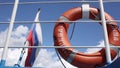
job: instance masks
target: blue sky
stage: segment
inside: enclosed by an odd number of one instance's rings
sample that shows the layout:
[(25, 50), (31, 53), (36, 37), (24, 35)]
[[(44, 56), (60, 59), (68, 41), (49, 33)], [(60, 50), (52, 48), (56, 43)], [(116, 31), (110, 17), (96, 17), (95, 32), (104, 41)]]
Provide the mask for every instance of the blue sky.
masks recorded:
[[(81, 7), (82, 3), (61, 3), (59, 4), (33, 4), (19, 5), (16, 18), (15, 20), (18, 21), (33, 21), (34, 19), (38, 8), (41, 8), (40, 19), (39, 17), (40, 21), (57, 21), (57, 20), (61, 15), (64, 12), (71, 8), (76, 7)], [(91, 45), (93, 46), (98, 44), (98, 42), (104, 39), (102, 28), (98, 23), (77, 23), (75, 29), (73, 36), (71, 40), (72, 45), (74, 46), (75, 45), (79, 45), (77, 46), (82, 45), (82, 46), (85, 45), (89, 45), (87, 46)], [(47, 22), (49, 23), (41, 23), (42, 30), (43, 34), (43, 46), (50, 45), (54, 46), (53, 45), (53, 30), (55, 22), (51, 23)], [(115, 20), (119, 20), (120, 18), (120, 13), (119, 15), (120, 10), (119, 5), (120, 7), (120, 3), (104, 3), (104, 7), (106, 12), (110, 14)], [(0, 5), (0, 22), (8, 22), (10, 21), (13, 5)], [(8, 28), (9, 24), (0, 24), (0, 32), (4, 31)], [(30, 1), (32, 2), (36, 1), (34, 2), (41, 1), (59, 1), (57, 0), (20, 0), (20, 2), (26, 2)], [(31, 24), (14, 24), (14, 29), (21, 25), (27, 26), (30, 30)], [(99, 3), (90, 3), (90, 5), (91, 7), (95, 7), (99, 8)], [(13, 4), (14, 0), (0, 0), (0, 3), (12, 2)], [(74, 24), (71, 24), (69, 32), (69, 37), (70, 37), (73, 25)], [(76, 1), (80, 1), (78, 0), (73, 0)], [(60, 1), (64, 1), (66, 0), (62, 0)], [(69, 0), (68, 0), (66, 1), (71, 1)], [(119, 22), (118, 23), (120, 26)]]
[[(37, 9), (40, 8), (41, 8), (40, 21), (57, 21), (57, 20), (60, 16), (62, 13), (71, 8), (76, 7), (80, 7), (81, 5), (81, 3), (63, 3), (61, 4), (31, 4), (23, 5), (19, 5), (16, 18), (16, 21), (33, 21), (36, 14)], [(73, 40), (73, 46), (74, 44), (77, 45), (93, 45), (97, 44), (98, 41), (102, 39), (103, 39), (103, 33), (101, 33), (102, 31), (102, 29), (100, 25), (96, 23), (88, 23), (82, 24), (84, 23), (78, 23), (80, 24), (76, 24), (75, 31), (75, 33), (74, 34), (71, 43)], [(56, 22), (51, 23), (42, 23), (41, 26), (42, 24), (44, 44), (46, 45), (50, 45), (53, 41), (52, 36), (54, 24)], [(12, 9), (13, 5), (0, 5), (0, 11), (1, 9), (0, 13), (1, 17), (0, 15), (0, 20), (1, 22), (5, 21), (9, 22), (11, 17)], [(104, 4), (105, 8), (106, 13), (107, 12), (116, 19), (119, 19), (120, 15), (119, 14), (120, 10), (119, 9), (119, 3), (106, 3)], [(92, 7), (96, 7), (99, 8), (99, 3), (90, 3), (91, 8)], [(5, 27), (1, 27), (4, 26), (8, 26), (8, 24), (1, 24), (1, 25), (0, 31), (1, 30), (6, 29)], [(14, 0), (1, 0), (0, 2), (14, 2)], [(35, 1), (40, 1), (38, 0), (20, 0), (20, 2)], [(15, 24), (15, 27), (19, 25), (21, 25), (21, 24)], [(42, 0), (45, 1), (50, 1), (48, 0)], [(30, 24), (27, 24), (28, 25), (26, 26), (30, 26)], [(54, 1), (58, 1), (56, 0), (51, 0)], [(22, 25), (27, 25), (25, 24), (23, 24)], [(74, 1), (79, 1), (77, 0), (76, 0)], [(79, 28), (79, 32), (78, 30)]]

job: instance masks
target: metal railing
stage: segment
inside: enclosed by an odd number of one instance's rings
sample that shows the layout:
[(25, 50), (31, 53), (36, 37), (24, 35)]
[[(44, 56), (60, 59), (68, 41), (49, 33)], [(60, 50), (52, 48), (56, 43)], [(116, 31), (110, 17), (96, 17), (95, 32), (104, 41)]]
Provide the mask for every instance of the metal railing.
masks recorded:
[[(70, 47), (75, 48), (105, 48), (105, 46), (88, 46), (84, 45), (83, 47), (83, 45), (79, 46), (56, 46), (47, 45), (43, 46), (8, 46), (8, 48), (72, 48)], [(120, 46), (110, 46), (110, 48), (120, 48)], [(0, 46), (0, 48), (5, 48), (2, 46)]]
[[(39, 1), (35, 2), (19, 2), (19, 5), (28, 4), (55, 4), (68, 3), (83, 3), (84, 2), (89, 3), (93, 2), (91, 3), (96, 2), (100, 2), (98, 1)], [(111, 1), (107, 0), (103, 0), (104, 3), (109, 3), (110, 2), (115, 3), (113, 2), (117, 3), (115, 2), (120, 2), (120, 0), (109, 0)], [(15, 3), (10, 3), (4, 2), (6, 3), (0, 3), (0, 5), (13, 5)]]
[[(102, 20), (96, 21), (68, 21), (71, 22), (103, 22), (104, 34), (104, 36), (105, 40), (104, 38), (105, 44), (105, 46), (98, 46), (100, 47), (92, 46), (72, 46), (70, 47), (77, 48), (101, 48), (105, 47), (106, 49), (107, 62), (110, 63), (111, 63), (111, 59), (110, 50), (111, 47), (116, 48), (120, 48), (120, 46), (109, 46), (109, 42), (108, 39), (106, 25), (105, 27), (106, 23), (104, 23), (108, 21), (105, 20), (104, 11), (103, 1), (104, 3), (113, 2), (120, 2), (120, 0), (118, 0), (114, 1), (116, 0), (108, 1), (109, 0), (105, 1), (100, 0), (98, 1), (47, 1), (33, 2), (22, 2), (18, 3), (19, 0), (15, 0), (16, 2), (14, 6), (16, 9), (13, 10), (13, 16), (10, 17), (12, 17), (10, 25), (11, 23), (13, 24), (9, 26), (12, 28), (9, 28), (9, 32), (7, 37), (7, 41), (5, 47), (0, 47), (1, 48), (5, 48), (3, 52), (2, 59), (6, 59), (7, 49), (8, 48), (69, 48), (69, 46), (31, 46), (33, 47), (29, 46), (17, 46), (11, 47), (13, 46), (8, 46), (8, 42), (11, 35), (10, 36), (12, 29), (14, 23), (18, 24), (19, 22), (19, 24), (22, 23), (26, 24), (27, 23), (33, 23), (33, 21), (14, 21), (15, 19), (15, 17), (17, 9), (17, 5), (20, 4), (18, 5), (22, 4), (20, 5), (27, 4), (51, 4), (66, 3), (78, 3), (87, 2), (85, 3), (94, 2), (99, 2), (101, 11), (101, 15), (102, 19), (101, 17)], [(42, 23), (52, 23), (57, 21), (39, 21)], [(0, 3), (0, 5), (12, 5), (15, 3)], [(7, 24), (10, 22), (0, 22), (2, 24)], [(112, 20), (115, 21), (120, 22), (120, 20)]]
[[(69, 22), (80, 23), (95, 23), (102, 22), (102, 20), (82, 20), (78, 21), (65, 21), (63, 22), (68, 22), (69, 24)], [(33, 21), (16, 21), (13, 23), (18, 24), (31, 24), (35, 22)], [(38, 22), (35, 23), (52, 23), (61, 22), (63, 21), (40, 21)], [(108, 20), (110, 21), (107, 20), (106, 22), (115, 22), (119, 23), (120, 21), (120, 20)], [(11, 22), (0, 22), (0, 24), (9, 24)]]

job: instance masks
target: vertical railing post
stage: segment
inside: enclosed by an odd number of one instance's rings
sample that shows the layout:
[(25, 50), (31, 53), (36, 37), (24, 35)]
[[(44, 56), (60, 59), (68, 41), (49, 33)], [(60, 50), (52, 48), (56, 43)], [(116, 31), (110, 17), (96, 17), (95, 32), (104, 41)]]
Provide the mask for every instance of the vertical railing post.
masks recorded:
[(1, 64), (0, 62), (1, 66), (4, 66), (6, 61), (7, 54), (8, 50), (8, 46), (11, 35), (14, 23), (15, 19), (18, 6), (19, 0), (15, 0), (13, 11), (11, 17), (9, 28), (8, 30), (6, 39), (5, 44), (3, 51), (2, 57), (1, 60)]
[(99, 0), (100, 7), (101, 11), (101, 17), (102, 23), (104, 34), (104, 40), (105, 44), (104, 42), (106, 49), (106, 58), (108, 59), (106, 59), (108, 64), (112, 62), (111, 61), (110, 49), (108, 37), (108, 35), (106, 23), (104, 12), (104, 11), (103, 1), (101, 0)]

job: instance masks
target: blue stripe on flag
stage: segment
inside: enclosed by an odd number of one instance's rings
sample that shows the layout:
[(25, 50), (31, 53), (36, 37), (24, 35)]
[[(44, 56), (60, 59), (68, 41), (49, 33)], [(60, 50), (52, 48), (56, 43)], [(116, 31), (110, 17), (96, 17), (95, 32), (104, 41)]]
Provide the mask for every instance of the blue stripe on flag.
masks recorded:
[[(33, 39), (34, 45), (32, 46), (38, 46), (39, 40), (38, 42), (38, 37), (36, 31), (36, 25), (34, 23), (32, 31), (33, 35)], [(31, 56), (29, 61), (32, 66), (34, 62), (36, 57), (36, 48), (33, 48), (32, 51)]]

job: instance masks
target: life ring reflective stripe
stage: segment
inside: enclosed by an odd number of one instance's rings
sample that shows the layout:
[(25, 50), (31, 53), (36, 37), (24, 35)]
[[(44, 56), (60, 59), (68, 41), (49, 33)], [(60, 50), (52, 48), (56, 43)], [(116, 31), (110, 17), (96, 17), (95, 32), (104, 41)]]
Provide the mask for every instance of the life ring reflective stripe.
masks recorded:
[[(96, 64), (97, 66), (101, 66), (105, 64), (106, 63), (105, 50), (103, 47), (100, 51), (90, 54), (86, 54), (81, 52), (73, 51), (76, 49), (72, 48), (59, 48), (57, 49), (59, 53), (62, 57), (73, 65), (81, 68), (95, 68)], [(53, 34), (54, 38), (53, 36), (54, 40), (54, 45), (57, 46), (71, 46), (71, 45), (68, 38), (67, 33), (69, 26), (68, 20), (69, 21), (75, 21), (82, 18), (82, 8), (80, 7), (76, 7), (78, 8), (73, 8), (63, 13), (61, 17), (59, 18), (57, 23), (56, 24), (54, 28), (54, 34), (53, 32), (54, 36)], [(107, 27), (109, 39), (110, 44), (114, 45), (115, 46), (119, 46), (120, 44), (120, 34), (118, 28), (118, 26), (116, 22), (107, 22)], [(90, 17), (88, 18), (95, 20), (97, 15), (99, 14), (99, 10), (95, 8), (90, 8)], [(115, 50), (111, 49), (110, 52), (111, 50), (111, 58), (114, 59), (117, 54)], [(106, 20), (114, 20), (109, 14), (105, 12), (105, 16)], [(100, 17), (96, 18), (99, 19), (100, 19)]]
[(66, 61), (70, 63), (72, 62), (74, 58), (78, 51), (74, 49), (69, 56)]

